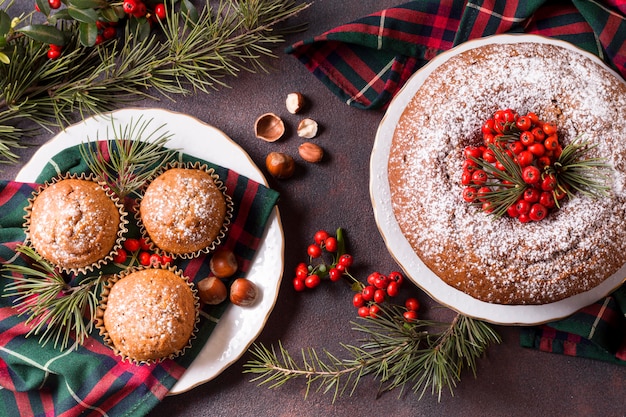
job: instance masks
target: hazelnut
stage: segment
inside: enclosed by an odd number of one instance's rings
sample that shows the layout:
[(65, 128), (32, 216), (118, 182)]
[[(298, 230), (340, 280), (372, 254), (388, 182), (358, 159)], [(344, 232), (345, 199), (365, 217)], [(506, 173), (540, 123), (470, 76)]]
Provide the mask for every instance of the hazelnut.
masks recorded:
[(307, 162), (316, 163), (321, 161), (323, 157), (324, 153), (323, 149), (319, 146), (310, 142), (304, 142), (299, 146), (298, 150), (301, 157)]
[(309, 118), (307, 118), (300, 121), (297, 128), (297, 132), (298, 136), (309, 139), (313, 138), (317, 135), (318, 129), (318, 125), (316, 121)]
[(286, 101), (286, 108), (291, 114), (295, 114), (301, 111), (304, 106), (305, 102), (304, 97), (300, 92), (296, 92), (294, 93), (288, 93)]
[(197, 283), (198, 295), (201, 301), (206, 304), (213, 305), (219, 304), (227, 298), (228, 292), (225, 284), (218, 278), (214, 276), (210, 276), (201, 280)]
[(251, 281), (245, 278), (239, 278), (234, 280), (231, 286), (230, 291), (230, 301), (234, 304), (240, 306), (248, 306), (254, 303), (257, 297), (257, 288), (255, 284)]
[(266, 166), (269, 173), (276, 178), (280, 179), (284, 179), (288, 178), (292, 176), (295, 170), (295, 162), (293, 158), (289, 155), (283, 153), (277, 152), (272, 152), (267, 155), (266, 160)]
[(210, 260), (210, 269), (212, 273), (216, 276), (221, 279), (227, 278), (233, 275), (237, 271), (238, 267), (237, 259), (232, 251), (224, 248), (220, 248), (215, 251), (212, 256)]
[(284, 123), (280, 117), (273, 113), (265, 113), (257, 118), (255, 122), (255, 133), (256, 137), (269, 142), (277, 141), (285, 133), (285, 127)]

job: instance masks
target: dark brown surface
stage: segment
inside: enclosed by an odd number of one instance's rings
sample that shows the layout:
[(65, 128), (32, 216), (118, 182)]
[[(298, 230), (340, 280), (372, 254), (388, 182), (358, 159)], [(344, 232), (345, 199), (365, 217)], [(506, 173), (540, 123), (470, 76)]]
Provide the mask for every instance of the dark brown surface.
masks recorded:
[[(299, 160), (295, 177), (280, 181), (269, 178), (270, 185), (281, 193), (279, 205), (285, 237), (285, 273), (276, 305), (258, 342), (270, 345), (280, 340), (295, 355), (304, 347), (326, 348), (340, 357), (346, 356), (339, 343), (358, 343), (349, 323), (356, 315), (349, 288), (344, 285), (326, 285), (303, 294), (292, 291), (291, 280), (295, 266), (306, 259), (306, 248), (316, 230), (344, 227), (355, 261), (354, 274), (363, 278), (371, 271), (390, 272), (398, 268), (388, 251), (375, 223), (369, 191), (369, 159), (377, 127), (384, 113), (359, 110), (349, 107), (334, 96), (293, 57), (285, 55), (281, 47), (267, 74), (242, 74), (240, 78), (229, 80), (231, 89), (169, 101), (139, 103), (144, 107), (162, 107), (189, 114), (217, 127), (242, 146), (260, 167), (264, 167), (265, 156), (272, 151), (288, 152)], [(215, 379), (180, 395), (167, 397), (150, 416), (363, 416), (384, 414), (394, 416), (626, 416), (626, 368), (601, 362), (546, 353), (520, 348), (517, 328), (497, 326), (504, 342), (489, 349), (487, 356), (478, 362), (475, 379), (471, 372), (463, 373), (453, 396), (446, 391), (440, 400), (426, 392), (422, 399), (410, 392), (400, 395), (396, 391), (377, 398), (378, 381), (370, 377), (364, 378), (352, 396), (347, 395), (332, 404), (332, 395), (312, 392), (306, 400), (303, 381), (293, 381), (275, 390), (256, 386), (243, 371), (242, 364), (251, 357), (246, 354)], [(389, 0), (317, 0), (297, 20), (310, 23), (307, 31), (290, 37), (290, 42), (306, 38), (370, 13), (400, 3)], [(309, 98), (310, 104), (301, 116), (314, 118), (321, 124), (321, 134), (313, 141), (326, 149), (325, 161), (318, 165), (306, 164), (297, 158), (297, 147), (302, 141), (294, 132), (300, 116), (289, 115), (284, 106), (286, 94), (299, 90)], [(272, 111), (282, 116), (289, 127), (285, 137), (276, 143), (266, 143), (254, 137), (253, 124), (257, 115)], [(451, 311), (441, 309), (422, 292), (411, 286), (403, 294), (416, 294), (423, 304), (423, 315), (441, 319), (451, 318)], [(12, 179), (20, 167), (10, 167), (2, 171), (2, 178)], [(31, 148), (21, 152), (25, 162), (36, 149)], [(43, 143), (54, 136), (50, 134), (37, 137), (37, 143)]]

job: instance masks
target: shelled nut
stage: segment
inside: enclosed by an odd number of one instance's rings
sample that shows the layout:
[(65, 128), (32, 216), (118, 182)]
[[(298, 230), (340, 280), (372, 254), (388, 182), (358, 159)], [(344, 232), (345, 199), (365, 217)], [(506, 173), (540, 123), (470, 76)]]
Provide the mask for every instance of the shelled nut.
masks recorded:
[(316, 121), (309, 118), (307, 118), (300, 121), (297, 128), (297, 132), (298, 136), (309, 139), (313, 138), (317, 135), (318, 129), (318, 125)]
[(304, 142), (299, 146), (298, 150), (301, 157), (307, 162), (316, 163), (321, 161), (323, 157), (324, 153), (323, 149), (319, 146), (310, 142)]
[(258, 293), (256, 285), (251, 281), (245, 278), (238, 278), (231, 284), (230, 293), (230, 301), (234, 304), (240, 306), (248, 306), (254, 303), (257, 297), (257, 293)]
[(273, 113), (265, 113), (257, 118), (254, 128), (256, 137), (269, 142), (277, 141), (285, 133), (285, 127), (284, 123), (280, 117)]
[(279, 152), (272, 152), (267, 155), (266, 160), (266, 167), (269, 173), (276, 178), (281, 179), (285, 179), (290, 177), (294, 174), (295, 170), (295, 163), (294, 159), (290, 155)]
[(219, 304), (227, 298), (228, 294), (228, 290), (223, 282), (218, 278), (214, 276), (210, 276), (201, 280), (197, 284), (199, 299), (206, 304), (213, 305)]
[(304, 106), (305, 102), (304, 96), (298, 92), (296, 92), (287, 94), (286, 103), (286, 108), (290, 113), (295, 114), (301, 111)]

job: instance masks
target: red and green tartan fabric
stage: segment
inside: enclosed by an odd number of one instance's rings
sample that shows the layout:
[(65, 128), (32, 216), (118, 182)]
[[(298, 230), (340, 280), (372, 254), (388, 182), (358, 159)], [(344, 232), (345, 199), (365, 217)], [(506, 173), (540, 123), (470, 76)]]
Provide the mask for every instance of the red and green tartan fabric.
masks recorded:
[[(468, 40), (503, 33), (527, 33), (541, 35), (567, 41), (602, 58), (608, 65), (626, 78), (626, 3), (618, 0), (595, 1), (579, 0), (552, 2), (544, 0), (514, 1), (419, 0), (405, 3), (370, 15), (333, 29), (315, 37), (298, 42), (287, 48), (286, 52), (295, 56), (338, 97), (349, 105), (364, 109), (384, 109), (411, 75), (436, 55)], [(626, 332), (626, 290), (621, 288), (609, 296), (563, 320), (541, 326), (521, 328), (521, 345), (551, 352), (588, 357), (626, 364), (626, 342), (622, 339)]]
[[(96, 330), (78, 350), (61, 351), (50, 343), (42, 347), (38, 342), (39, 336), (24, 337), (30, 328), (24, 324), (25, 317), (18, 317), (10, 298), (0, 296), (0, 415), (5, 416), (144, 416), (164, 398), (196, 357), (229, 303), (214, 307), (206, 307), (199, 323), (197, 338), (183, 356), (154, 365), (137, 365), (122, 361), (105, 345)], [(236, 276), (246, 276), (278, 197), (278, 193), (234, 171), (185, 155), (180, 155), (183, 161), (204, 163), (213, 168), (224, 182), (234, 203), (233, 219), (224, 245), (233, 248), (239, 260), (240, 270)], [(77, 146), (65, 150), (52, 158), (53, 163), (44, 167), (35, 184), (22, 183), (11, 181), (0, 181), (0, 261), (25, 263), (13, 252), (16, 246), (24, 241), (23, 216), (27, 200), (41, 183), (64, 172), (87, 172)], [(193, 280), (201, 279), (209, 274), (208, 258), (201, 257), (192, 260), (176, 261), (177, 265)], [(4, 270), (0, 281), (0, 294), (11, 279)]]
[(295, 56), (341, 100), (354, 107), (366, 109), (384, 108), (412, 74), (436, 55), (468, 40), (503, 33), (528, 33), (557, 38), (571, 43), (599, 56), (616, 71), (626, 77), (626, 3), (616, 0), (599, 1), (579, 0), (552, 2), (544, 0), (510, 1), (419, 0), (410, 2), (378, 12), (328, 31), (318, 36), (298, 42), (287, 48), (286, 52)]

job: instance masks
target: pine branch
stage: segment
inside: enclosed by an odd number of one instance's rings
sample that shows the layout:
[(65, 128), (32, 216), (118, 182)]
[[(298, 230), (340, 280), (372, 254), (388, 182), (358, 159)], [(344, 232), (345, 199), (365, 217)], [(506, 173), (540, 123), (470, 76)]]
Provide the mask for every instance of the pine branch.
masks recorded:
[[(421, 398), (428, 389), (440, 399), (444, 389), (449, 389), (451, 394), (464, 369), (470, 368), (475, 376), (477, 359), (482, 356), (490, 344), (500, 342), (500, 338), (488, 324), (458, 314), (450, 324), (423, 320), (407, 323), (402, 318), (403, 309), (397, 306), (386, 308), (381, 307), (381, 314), (375, 318), (364, 318), (361, 323), (354, 323), (354, 329), (365, 337), (359, 346), (346, 344), (341, 346), (351, 355), (348, 359), (340, 359), (324, 349), (320, 355), (314, 348), (302, 349), (300, 365), (278, 341), (278, 353), (274, 346), (268, 347), (257, 344), (250, 351), (254, 358), (244, 365), (246, 373), (258, 374), (251, 381), (276, 389), (294, 378), (306, 379), (306, 397), (312, 388), (317, 392), (333, 392), (333, 402), (349, 389), (351, 395), (364, 375), (372, 375), (381, 381), (381, 392), (399, 389), (401, 393), (406, 385), (410, 384), (411, 390)], [(438, 334), (435, 329), (443, 329)]]
[[(48, 45), (12, 31), (0, 39), (8, 41), (4, 51), (10, 60), (9, 64), (0, 63), (0, 162), (14, 162), (18, 159), (11, 150), (19, 145), (26, 133), (16, 126), (27, 120), (47, 130), (68, 125), (78, 117), (84, 118), (90, 115), (112, 110), (144, 98), (158, 99), (163, 96), (169, 99), (199, 91), (206, 93), (219, 88), (228, 87), (227, 77), (235, 77), (242, 71), (266, 71), (262, 59), (275, 57), (271, 48), (284, 41), (284, 32), (278, 26), (307, 8), (309, 4), (297, 4), (292, 0), (221, 0), (214, 2), (206, 1), (199, 14), (175, 9), (173, 3), (166, 19), (160, 21), (161, 34), (158, 30), (147, 36), (143, 31), (147, 25), (126, 24), (123, 39), (94, 47), (84, 47), (79, 38), (78, 22), (61, 20), (55, 26), (68, 36), (64, 52), (58, 59), (51, 60), (46, 56)], [(12, 113), (10, 119), (2, 116), (8, 112)]]

